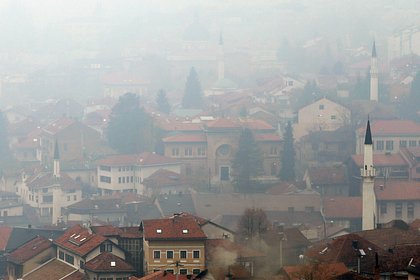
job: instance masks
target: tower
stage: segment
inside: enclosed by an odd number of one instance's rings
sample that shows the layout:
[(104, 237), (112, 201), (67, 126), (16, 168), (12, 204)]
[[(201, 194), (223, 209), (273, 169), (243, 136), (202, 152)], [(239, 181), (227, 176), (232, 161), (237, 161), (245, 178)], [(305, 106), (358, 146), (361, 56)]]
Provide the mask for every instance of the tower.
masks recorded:
[(59, 178), (60, 176), (60, 169), (59, 152), (58, 143), (59, 142), (55, 141), (54, 155), (53, 162), (53, 175), (55, 178)]
[(371, 59), (370, 78), (370, 100), (373, 101), (378, 101), (378, 70), (377, 57), (375, 41), (373, 43)]
[(224, 62), (224, 54), (223, 39), (223, 35), (224, 34), (220, 33), (219, 41), (219, 45), (218, 62), (218, 81), (222, 81), (224, 78), (225, 67)]
[(373, 145), (370, 124), (369, 120), (368, 120), (366, 129), (364, 147), (364, 161), (363, 166), (361, 170), (362, 184), (362, 230), (370, 230), (375, 228), (376, 222), (376, 199), (374, 191), (374, 179), (376, 175), (375, 169), (373, 165)]

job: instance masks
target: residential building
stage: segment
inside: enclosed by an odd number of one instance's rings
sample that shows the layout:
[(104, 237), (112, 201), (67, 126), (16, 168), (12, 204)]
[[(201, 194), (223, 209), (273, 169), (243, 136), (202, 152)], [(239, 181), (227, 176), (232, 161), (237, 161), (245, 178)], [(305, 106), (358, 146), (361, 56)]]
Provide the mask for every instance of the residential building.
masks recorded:
[(336, 197), (327, 197), (323, 199), (323, 213), (325, 222), (327, 222), (325, 230), (328, 231), (328, 228), (331, 224), (335, 227), (343, 228), (348, 230), (352, 232), (361, 230), (362, 226), (362, 198), (359, 196), (349, 197), (341, 196)]
[(322, 167), (311, 167), (306, 171), (303, 179), (306, 183), (307, 188), (312, 189), (318, 192), (323, 196), (349, 196), (349, 188), (347, 171), (344, 165), (340, 165), (342, 166), (336, 165), (338, 166)]
[(342, 105), (326, 98), (322, 98), (302, 108), (298, 112), (298, 122), (294, 126), (294, 138), (299, 139), (303, 136), (315, 131), (333, 131), (343, 126), (350, 124), (351, 117), (351, 113), (349, 109)]
[(97, 162), (97, 167), (98, 187), (103, 194), (111, 194), (119, 192), (132, 192), (141, 194), (145, 194), (145, 188), (143, 184), (143, 181), (157, 171), (163, 169), (180, 174), (181, 172), (181, 164), (179, 160), (148, 152), (143, 152), (145, 153), (130, 155), (112, 155), (104, 157)]
[[(386, 154), (399, 152), (401, 148), (420, 146), (420, 124), (410, 120), (373, 120), (371, 123), (371, 129), (373, 140), (373, 150), (374, 154)], [(356, 154), (363, 154), (364, 136), (365, 131), (363, 126), (357, 130), (356, 137)]]
[(176, 274), (192, 274), (196, 275), (205, 269), (206, 262), (205, 249), (206, 235), (196, 222), (194, 218), (177, 214), (172, 217), (152, 220), (143, 220), (140, 226), (143, 232), (144, 252), (144, 271), (147, 274), (160, 270), (164, 270)]

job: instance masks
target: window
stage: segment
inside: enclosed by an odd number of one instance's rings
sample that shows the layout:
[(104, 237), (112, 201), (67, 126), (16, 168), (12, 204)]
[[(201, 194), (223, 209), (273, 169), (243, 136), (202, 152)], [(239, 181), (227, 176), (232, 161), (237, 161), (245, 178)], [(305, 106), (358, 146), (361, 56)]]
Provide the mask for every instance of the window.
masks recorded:
[(179, 272), (179, 274), (184, 275), (188, 274), (188, 269), (180, 269)]
[(100, 252), (112, 252), (112, 244), (101, 244), (100, 247)]
[(331, 120), (336, 120), (337, 119), (336, 115), (331, 115), (330, 119), (331, 117)]
[(74, 257), (72, 255), (66, 254), (65, 255), (65, 262), (69, 263), (70, 264), (74, 265)]
[(192, 147), (186, 147), (184, 151), (184, 155), (187, 157), (191, 157), (192, 155)]
[(417, 167), (416, 169), (416, 173), (420, 173), (420, 167)]
[(230, 172), (229, 167), (223, 166), (224, 167), (220, 167), (220, 180), (223, 181), (229, 181), (230, 177)]
[(105, 171), (111, 172), (109, 171), (111, 171), (111, 167), (109, 166), (105, 166), (101, 165), (100, 168), (100, 170)]
[(407, 217), (409, 218), (413, 218), (414, 216), (414, 204), (413, 202), (409, 202), (407, 205)]
[(161, 255), (161, 252), (159, 251), (153, 251), (153, 258), (156, 259), (160, 259)]
[(402, 204), (401, 202), (397, 202), (395, 205), (395, 217), (397, 218), (401, 218), (402, 216)]
[(177, 148), (172, 148), (172, 156), (179, 156), (179, 149)]
[(200, 269), (193, 269), (192, 272), (194, 275), (197, 275), (201, 272)]
[(305, 212), (309, 212), (310, 213), (314, 212), (314, 207), (305, 207)]
[(182, 259), (186, 259), (187, 257), (187, 251), (183, 250), (181, 250), (180, 253), (180, 258)]
[(77, 195), (74, 195), (73, 198), (74, 201), (78, 200), (77, 199)]
[(130, 178), (130, 182), (133, 183), (134, 177), (135, 176), (131, 176)]
[(278, 153), (277, 147), (275, 146), (271, 146), (270, 149), (270, 155), (277, 155)]
[(122, 183), (125, 183), (125, 177), (122, 177)]
[(174, 269), (167, 269), (166, 271), (169, 273), (174, 274)]
[(409, 143), (409, 147), (415, 147), (417, 143), (417, 141), (415, 140), (410, 140)]
[(43, 196), (43, 203), (52, 203), (53, 201), (53, 196), (51, 195), (47, 196)]
[(111, 183), (111, 177), (105, 176), (100, 176), (100, 182), (109, 183)]
[(67, 201), (70, 201), (70, 196), (67, 196)]
[(386, 150), (391, 151), (389, 150), (393, 150), (393, 141), (389, 140), (387, 141), (386, 142)]
[(319, 106), (319, 110), (324, 110), (325, 107), (324, 104), (320, 104)]
[(407, 141), (405, 140), (400, 140), (399, 143), (400, 148), (408, 147), (407, 146)]
[(197, 150), (197, 155), (200, 156), (205, 156), (206, 154), (206, 148), (204, 147), (198, 147)]
[(288, 212), (294, 212), (294, 207), (288, 207)]
[(64, 260), (64, 252), (60, 250), (59, 251), (59, 259)]
[(79, 263), (80, 268), (84, 269), (84, 263), (81, 259)]
[(382, 140), (377, 140), (376, 143), (376, 150), (384, 150), (384, 141)]
[(120, 184), (122, 181), (121, 177), (118, 177), (118, 183)]
[(174, 253), (173, 251), (166, 251), (167, 260), (168, 259), (173, 259)]
[(380, 213), (382, 214), (386, 214), (387, 212), (387, 204), (386, 202), (382, 202), (380, 205)]
[(194, 250), (193, 253), (193, 258), (196, 259), (200, 258), (200, 251), (198, 250)]

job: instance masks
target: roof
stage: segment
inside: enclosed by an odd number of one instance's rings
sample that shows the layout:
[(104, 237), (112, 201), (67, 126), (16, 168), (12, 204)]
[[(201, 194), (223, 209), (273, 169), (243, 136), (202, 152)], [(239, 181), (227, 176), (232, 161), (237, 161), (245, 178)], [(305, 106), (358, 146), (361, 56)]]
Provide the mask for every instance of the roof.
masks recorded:
[(39, 254), (47, 249), (52, 247), (52, 241), (49, 240), (44, 237), (40, 236), (38, 236), (26, 243), (10, 253), (7, 257), (7, 260), (14, 263), (18, 264), (22, 264), (27, 261), (31, 259), (33, 257)]
[(13, 229), (11, 227), (7, 227), (4, 226), (0, 227), (0, 251), (5, 251), (10, 237)]
[(171, 158), (149, 152), (145, 152), (140, 154), (131, 154), (121, 155), (123, 154), (115, 155), (110, 155), (98, 160), (97, 164), (100, 165), (114, 166), (129, 165), (147, 166), (152, 165), (156, 165), (173, 164), (178, 162)]
[(207, 238), (205, 234), (194, 218), (188, 216), (176, 215), (172, 216), (174, 217), (150, 220), (146, 220), (142, 221), (142, 226), (145, 240), (203, 240)]
[(343, 275), (351, 271), (346, 267), (344, 263), (340, 262), (338, 263), (316, 264), (301, 265), (291, 266), (285, 266), (282, 268), (284, 272), (288, 277), (288, 279), (293, 280), (297, 280), (302, 279), (302, 276), (305, 275), (305, 272), (312, 272), (311, 275), (313, 275), (315, 279), (326, 279), (324, 280), (332, 279), (336, 279), (336, 277)]
[(27, 186), (30, 188), (41, 188), (55, 185), (59, 185), (60, 186), (64, 189), (80, 189), (82, 188), (81, 183), (78, 182), (74, 180), (68, 175), (67, 174), (62, 172), (60, 173), (60, 177), (55, 177), (53, 173), (54, 172), (40, 172), (27, 179)]
[(99, 198), (91, 199), (93, 198), (87, 198), (81, 201), (75, 203), (67, 207), (67, 210), (73, 213), (101, 213), (120, 212), (124, 212), (126, 211), (125, 207), (125, 203), (123, 202), (121, 198), (107, 197), (103, 197)]
[(54, 244), (58, 246), (66, 249), (80, 256), (84, 256), (96, 248), (106, 240), (106, 238), (100, 235), (94, 234), (89, 232), (88, 229), (84, 228), (80, 225), (76, 225), (71, 228), (65, 231), (61, 236), (54, 240)]
[(62, 118), (60, 119), (55, 121), (44, 127), (44, 131), (53, 135), (59, 132), (68, 127), (76, 122), (74, 119), (66, 118)]
[(255, 250), (233, 242), (228, 239), (207, 239), (206, 242), (206, 261), (211, 261), (220, 258), (220, 254), (221, 254), (220, 250), (222, 249), (226, 252), (234, 253), (238, 258), (250, 258), (265, 257), (265, 254), (261, 252)]
[(337, 166), (335, 167), (311, 167), (308, 169), (308, 173), (312, 184), (314, 185), (312, 186), (323, 185), (330, 185), (345, 184), (347, 183), (346, 168), (343, 166)]
[(94, 272), (105, 272), (109, 273), (128, 272), (134, 272), (135, 270), (131, 265), (121, 258), (109, 252), (103, 252), (97, 256), (89, 261), (85, 263), (85, 269)]
[(171, 136), (166, 137), (162, 139), (164, 141), (163, 142), (181, 143), (185, 142), (192, 143), (207, 143), (207, 138), (205, 134), (204, 133), (196, 134), (191, 133), (189, 134), (179, 134)]
[(210, 129), (237, 129), (241, 127), (237, 122), (231, 119), (225, 118), (220, 118), (218, 119), (217, 119), (208, 123), (207, 124), (207, 128)]
[(267, 194), (276, 195), (284, 194), (297, 193), (299, 190), (299, 188), (294, 184), (286, 182), (281, 182), (276, 185), (270, 188), (266, 191)]
[(158, 186), (159, 187), (184, 185), (185, 183), (184, 177), (180, 174), (169, 170), (164, 169), (160, 169), (156, 171), (151, 175), (144, 179), (144, 180), (143, 184), (147, 186), (152, 187)]
[(92, 226), (90, 227), (93, 233), (101, 235), (106, 237), (107, 236), (119, 236), (122, 232), (123, 231), (119, 228), (111, 225), (104, 225), (100, 226)]
[(373, 141), (372, 143), (372, 138), (370, 126), (370, 121), (368, 120), (366, 129), (365, 138), (364, 144), (366, 145), (369, 144), (367, 145), (372, 145)]
[(387, 180), (386, 182), (377, 180), (375, 182), (375, 192), (377, 200), (389, 201), (408, 200), (420, 200), (420, 182), (416, 181), (396, 180)]
[[(420, 135), (420, 124), (416, 122), (409, 120), (375, 120), (370, 123), (372, 137), (387, 136), (403, 136)], [(365, 135), (365, 129), (360, 127), (358, 131), (360, 136)]]
[(408, 229), (404, 229), (395, 226), (387, 228), (379, 228), (371, 230), (368, 230), (357, 232), (355, 234), (373, 243), (384, 250), (388, 250), (389, 248), (393, 248), (398, 245), (407, 245), (420, 244), (420, 232), (417, 230)]
[(83, 273), (77, 270), (73, 273), (72, 273), (66, 277), (64, 278), (61, 279), (63, 280), (88, 280), (88, 277)]
[(157, 271), (145, 276), (139, 278), (134, 276), (130, 277), (129, 280), (187, 280), (189, 276), (181, 274), (175, 275), (166, 271)]
[(67, 275), (68, 275), (78, 270), (76, 268), (69, 265), (64, 262), (57, 259), (54, 259), (44, 264), (40, 267), (38, 269), (34, 270), (26, 275), (25, 275), (24, 279), (27, 280), (52, 279), (61, 279)]
[(256, 141), (267, 142), (278, 142), (282, 141), (282, 139), (279, 135), (273, 134), (257, 134), (255, 135), (255, 139)]
[(328, 197), (323, 200), (323, 209), (325, 217), (328, 218), (342, 219), (349, 218), (353, 219), (362, 217), (362, 197)]
[(162, 216), (172, 216), (175, 212), (178, 213), (184, 212), (185, 213), (190, 213), (195, 216), (196, 210), (191, 194), (187, 193), (179, 194), (164, 194), (157, 197), (157, 202), (161, 211)]
[[(399, 154), (374, 154), (373, 156), (373, 160), (374, 166), (407, 166), (408, 164), (401, 154), (397, 153)], [(352, 159), (358, 167), (363, 167), (364, 155), (362, 154), (359, 155), (352, 155), (351, 157)]]

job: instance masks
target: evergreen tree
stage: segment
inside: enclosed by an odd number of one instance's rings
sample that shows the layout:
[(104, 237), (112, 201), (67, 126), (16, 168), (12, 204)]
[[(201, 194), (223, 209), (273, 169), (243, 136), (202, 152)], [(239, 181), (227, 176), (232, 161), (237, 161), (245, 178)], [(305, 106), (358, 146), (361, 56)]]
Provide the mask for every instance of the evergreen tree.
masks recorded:
[(367, 73), (365, 77), (358, 77), (356, 83), (352, 89), (351, 88), (350, 97), (354, 100), (369, 100), (370, 98), (370, 73)]
[(0, 161), (5, 161), (10, 160), (11, 154), (9, 147), (8, 134), (8, 122), (6, 117), (2, 111), (0, 111)]
[(283, 151), (281, 157), (281, 163), (280, 178), (284, 181), (290, 182), (294, 181), (296, 176), (295, 173), (295, 152), (294, 147), (293, 130), (290, 120), (286, 127), (284, 135), (284, 142)]
[(153, 151), (153, 126), (150, 118), (139, 105), (139, 97), (132, 93), (127, 93), (119, 98), (118, 103), (113, 107), (107, 131), (107, 138), (111, 147), (120, 153), (139, 153), (145, 151)]
[(185, 90), (183, 98), (182, 103), (183, 108), (190, 109), (198, 109), (202, 108), (203, 104), (203, 95), (198, 75), (194, 67), (192, 67), (186, 81)]
[(163, 89), (160, 89), (157, 94), (156, 99), (156, 101), (158, 108), (159, 111), (164, 113), (169, 114), (171, 108), (167, 98), (166, 93)]
[(401, 101), (399, 110), (402, 116), (406, 117), (405, 118), (413, 120), (418, 121), (420, 120), (420, 115), (419, 117), (418, 113), (420, 110), (420, 70), (416, 75), (411, 84), (409, 95)]
[(255, 187), (256, 183), (254, 177), (262, 173), (262, 158), (261, 153), (257, 145), (251, 130), (247, 128), (242, 131), (240, 136), (239, 141), (238, 149), (233, 160), (232, 166), (233, 170), (232, 174), (235, 187), (237, 191), (242, 192), (250, 192)]

